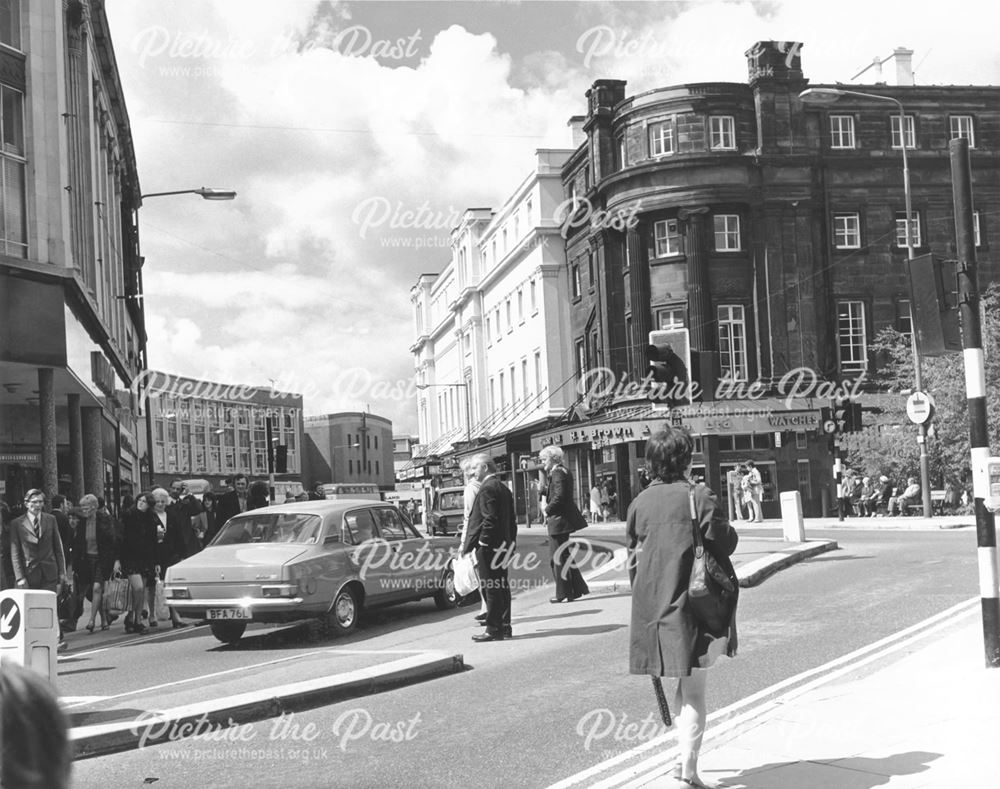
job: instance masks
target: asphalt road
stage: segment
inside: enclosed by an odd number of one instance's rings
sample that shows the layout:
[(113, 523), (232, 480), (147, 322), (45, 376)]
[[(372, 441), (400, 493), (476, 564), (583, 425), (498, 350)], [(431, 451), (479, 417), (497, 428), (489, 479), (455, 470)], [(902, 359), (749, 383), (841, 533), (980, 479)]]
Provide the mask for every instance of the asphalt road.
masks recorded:
[[(153, 784), (159, 787), (463, 787), (474, 786), (543, 787), (637, 745), (655, 733), (649, 716), (655, 707), (648, 679), (627, 675), (628, 595), (609, 597), (601, 625), (573, 626), (594, 609), (586, 603), (531, 617), (547, 627), (510, 643), (471, 645), (464, 651), (469, 672), (297, 714), (283, 721), (265, 721), (232, 731), (226, 741), (187, 740), (76, 763), (74, 787), (126, 787)], [(842, 549), (785, 570), (741, 595), (739, 655), (735, 661), (722, 661), (709, 678), (709, 710), (718, 709), (794, 675), (873, 642), (978, 594), (974, 530), (948, 532), (838, 532), (810, 534), (838, 539)], [(368, 643), (417, 644), (443, 629), (471, 623), (470, 609), (461, 609), (445, 622), (422, 622), (370, 639)], [(515, 611), (515, 631), (528, 625)]]

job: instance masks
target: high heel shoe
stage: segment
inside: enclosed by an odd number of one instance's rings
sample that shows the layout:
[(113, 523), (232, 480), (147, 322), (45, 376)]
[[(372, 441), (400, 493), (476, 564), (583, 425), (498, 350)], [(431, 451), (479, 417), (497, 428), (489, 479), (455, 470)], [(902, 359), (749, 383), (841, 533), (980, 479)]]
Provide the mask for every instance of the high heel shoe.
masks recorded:
[(85, 628), (89, 633), (93, 633), (95, 628), (95, 623), (92, 622), (92, 623), (87, 624)]
[(110, 629), (110, 624), (106, 623), (101, 625), (101, 631), (106, 631)]

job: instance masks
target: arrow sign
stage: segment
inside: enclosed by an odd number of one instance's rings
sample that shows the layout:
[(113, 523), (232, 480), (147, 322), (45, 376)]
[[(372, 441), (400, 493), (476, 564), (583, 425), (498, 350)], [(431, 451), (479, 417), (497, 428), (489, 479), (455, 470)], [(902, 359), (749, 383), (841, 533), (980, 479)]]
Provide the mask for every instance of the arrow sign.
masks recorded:
[(15, 638), (19, 631), (20, 627), (20, 610), (15, 600), (11, 598), (7, 598), (0, 601), (0, 638), (7, 640)]

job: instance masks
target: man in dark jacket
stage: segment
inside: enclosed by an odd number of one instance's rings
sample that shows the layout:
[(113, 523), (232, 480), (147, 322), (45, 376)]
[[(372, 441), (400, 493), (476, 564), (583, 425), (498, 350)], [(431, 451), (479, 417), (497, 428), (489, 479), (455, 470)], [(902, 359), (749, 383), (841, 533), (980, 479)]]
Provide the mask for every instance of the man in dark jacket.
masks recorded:
[(513, 497), (510, 491), (496, 476), (497, 466), (486, 454), (479, 454), (470, 459), (469, 463), (481, 485), (470, 513), (467, 532), (462, 548), (462, 555), (475, 551), (477, 567), (487, 606), (486, 632), (472, 637), (477, 642), (499, 641), (512, 637), (511, 618), (511, 596), (508, 578), (508, 567), (515, 548), (517, 528)]
[(589, 589), (571, 555), (569, 540), (570, 534), (588, 525), (575, 500), (573, 478), (563, 464), (563, 451), (558, 447), (549, 445), (541, 450), (540, 458), (549, 480), (545, 512), (551, 557), (550, 561), (556, 584), (556, 594), (549, 602), (556, 603), (570, 602), (589, 593)]
[(248, 495), (249, 483), (246, 475), (241, 473), (236, 475), (233, 479), (234, 490), (228, 491), (217, 499), (216, 505), (218, 522), (223, 526), (229, 518), (246, 511), (249, 507)]

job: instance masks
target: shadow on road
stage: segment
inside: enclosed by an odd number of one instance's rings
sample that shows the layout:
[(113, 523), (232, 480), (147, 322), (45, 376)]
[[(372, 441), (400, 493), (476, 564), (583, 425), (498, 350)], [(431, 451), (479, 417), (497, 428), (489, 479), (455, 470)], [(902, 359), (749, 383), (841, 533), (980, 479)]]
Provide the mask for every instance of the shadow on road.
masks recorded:
[(788, 762), (766, 764), (749, 769), (736, 776), (715, 780), (720, 789), (769, 789), (788, 786), (804, 787), (817, 786), (835, 786), (839, 789), (871, 789), (889, 784), (893, 778), (918, 774), (927, 771), (931, 762), (942, 756), (937, 753), (916, 751), (896, 754), (882, 758), (854, 757), (834, 760)]
[(622, 624), (618, 625), (602, 625), (574, 628), (555, 629), (523, 635), (515, 635), (513, 640), (524, 640), (557, 636), (592, 635), (598, 635), (613, 632), (627, 627), (627, 625)]

